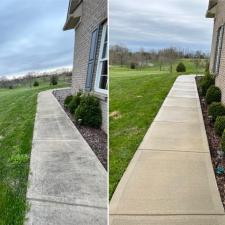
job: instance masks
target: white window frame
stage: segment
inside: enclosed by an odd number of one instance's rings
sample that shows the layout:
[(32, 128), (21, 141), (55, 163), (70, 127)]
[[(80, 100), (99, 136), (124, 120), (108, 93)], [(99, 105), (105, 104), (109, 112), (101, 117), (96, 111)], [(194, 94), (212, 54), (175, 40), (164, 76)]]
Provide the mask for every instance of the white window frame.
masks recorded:
[[(105, 42), (105, 38), (107, 30), (107, 23), (104, 23), (103, 27), (102, 32), (101, 40), (99, 53), (97, 67), (96, 73), (95, 86), (95, 91), (100, 93), (107, 94), (108, 94), (108, 87), (107, 89), (103, 89), (99, 88), (100, 80), (101, 76), (102, 64), (103, 61), (108, 61), (108, 39), (107, 42), (106, 57), (104, 58), (102, 58), (103, 51)], [(108, 77), (107, 79), (107, 88), (108, 86)], [(108, 71), (107, 73), (108, 76)], [(106, 69), (108, 70), (108, 68)]]

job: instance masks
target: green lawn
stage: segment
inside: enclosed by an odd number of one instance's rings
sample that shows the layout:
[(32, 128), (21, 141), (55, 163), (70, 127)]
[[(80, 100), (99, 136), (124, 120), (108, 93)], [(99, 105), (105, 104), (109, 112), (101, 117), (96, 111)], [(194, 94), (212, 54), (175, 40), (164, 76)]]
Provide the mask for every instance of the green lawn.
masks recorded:
[(37, 94), (41, 91), (53, 88), (69, 86), (62, 82), (61, 82), (56, 86), (50, 86), (47, 84), (43, 84), (36, 88), (18, 88), (10, 90), (8, 89), (0, 89), (0, 225), (22, 225), (23, 223), (26, 210), (26, 196), (27, 182), (29, 170), (29, 161), (31, 148), (33, 128), (36, 110)]
[[(110, 199), (120, 179), (123, 174), (150, 125), (157, 113), (161, 105), (168, 93), (178, 74), (176, 73), (170, 74), (168, 70), (160, 71), (158, 67), (147, 68), (140, 70), (131, 70), (125, 67), (118, 67), (112, 66), (110, 69), (110, 121), (109, 138), (110, 142), (109, 159), (109, 193)], [(194, 65), (188, 60), (183, 60), (187, 67), (187, 73), (191, 73), (195, 72)], [(203, 73), (203, 68), (200, 69)]]

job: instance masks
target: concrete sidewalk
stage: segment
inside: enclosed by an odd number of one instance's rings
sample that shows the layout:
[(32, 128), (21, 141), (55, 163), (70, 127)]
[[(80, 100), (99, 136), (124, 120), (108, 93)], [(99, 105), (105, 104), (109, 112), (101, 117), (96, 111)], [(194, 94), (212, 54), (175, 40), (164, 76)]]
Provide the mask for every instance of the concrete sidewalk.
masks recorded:
[(29, 185), (27, 194), (27, 198), (30, 204), (30, 209), (27, 215), (28, 219), (26, 225), (84, 225), (88, 224), (93, 225), (107, 225), (107, 173), (89, 146), (75, 127), (53, 95), (51, 91), (46, 91), (39, 94), (38, 98), (38, 102), (33, 139), (33, 144), (31, 156), (30, 168)]
[(206, 134), (194, 75), (178, 77), (162, 106), (159, 112), (144, 138), (122, 178), (114, 194), (110, 204), (110, 225), (225, 225), (225, 215), (219, 194), (212, 166)]

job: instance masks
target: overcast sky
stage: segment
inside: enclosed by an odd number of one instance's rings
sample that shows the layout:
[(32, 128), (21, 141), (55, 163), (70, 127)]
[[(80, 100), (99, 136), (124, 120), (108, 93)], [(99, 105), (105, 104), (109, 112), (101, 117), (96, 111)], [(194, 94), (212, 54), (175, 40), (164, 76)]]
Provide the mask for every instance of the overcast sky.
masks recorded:
[(172, 47), (170, 46), (194, 50), (200, 50), (209, 52), (210, 50), (212, 31), (212, 19), (206, 19), (205, 16), (208, 4), (208, 0), (140, 0), (136, 1), (126, 0), (110, 0), (110, 41), (111, 45), (116, 44), (120, 44), (125, 45), (131, 49), (136, 50), (143, 46), (146, 49), (156, 49), (166, 47)]
[(72, 31), (63, 32), (62, 29), (66, 19), (66, 16), (69, 0), (1, 0), (0, 9), (0, 76), (5, 74), (18, 73), (25, 71), (31, 71), (59, 67), (72, 64), (74, 40), (74, 32)]

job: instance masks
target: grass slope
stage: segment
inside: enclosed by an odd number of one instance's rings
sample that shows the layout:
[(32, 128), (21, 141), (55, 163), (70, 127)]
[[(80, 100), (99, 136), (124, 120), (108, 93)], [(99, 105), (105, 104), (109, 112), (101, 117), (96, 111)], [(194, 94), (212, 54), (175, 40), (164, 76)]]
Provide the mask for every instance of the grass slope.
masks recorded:
[[(29, 170), (29, 161), (31, 149), (33, 129), (36, 110), (37, 94), (41, 91), (52, 88), (53, 87), (46, 84), (35, 88), (19, 88), (10, 90), (6, 89), (0, 89), (0, 225), (22, 225), (23, 223), (26, 210), (26, 196), (27, 182)], [(57, 86), (53, 88), (60, 87), (64, 87), (65, 85), (61, 83)]]
[[(150, 125), (157, 113), (166, 96), (175, 80), (178, 75), (177, 73), (169, 74), (168, 70), (166, 71), (159, 71), (157, 67), (148, 68), (141, 70), (131, 70), (127, 68), (115, 67), (110, 67), (110, 115), (109, 144), (110, 148), (109, 153), (109, 196), (111, 197), (115, 189), (123, 174)], [(191, 73), (195, 71), (194, 65), (189, 61), (184, 61), (187, 67), (187, 73)], [(203, 68), (200, 69), (203, 73)]]

